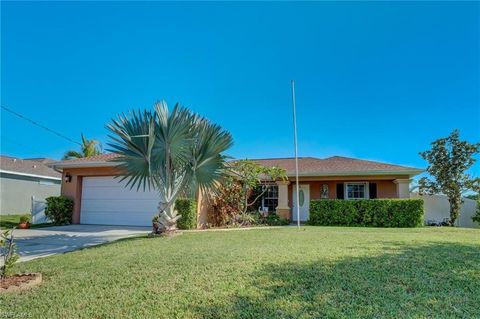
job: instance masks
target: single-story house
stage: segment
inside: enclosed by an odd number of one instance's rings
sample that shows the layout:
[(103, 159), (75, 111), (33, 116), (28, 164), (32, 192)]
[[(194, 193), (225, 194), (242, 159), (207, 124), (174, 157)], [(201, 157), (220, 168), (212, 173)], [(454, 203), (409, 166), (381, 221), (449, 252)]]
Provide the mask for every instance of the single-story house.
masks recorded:
[(32, 196), (41, 201), (50, 196), (56, 196), (60, 195), (61, 181), (62, 174), (47, 166), (48, 163), (53, 162), (53, 160), (44, 158), (24, 159), (7, 156), (0, 156), (0, 215), (15, 214), (25, 214), (30, 213), (32, 205)]
[[(63, 171), (61, 194), (74, 199), (73, 223), (94, 224), (135, 225), (149, 226), (157, 207), (159, 194), (154, 191), (138, 191), (125, 187), (125, 183), (114, 177), (122, 174), (113, 160), (117, 156), (111, 153), (85, 158), (62, 161), (51, 164), (56, 168)], [(342, 199), (409, 198), (409, 184), (412, 177), (422, 172), (421, 169), (372, 161), (335, 156), (324, 159), (304, 157), (298, 159), (299, 169), (299, 191), (300, 221), (306, 221), (309, 217), (309, 204), (311, 199)], [(288, 180), (276, 182), (262, 198), (262, 206), (294, 221), (297, 215), (292, 213), (295, 209), (296, 201), (293, 195), (295, 188), (295, 158), (273, 158), (253, 160), (265, 166), (278, 166), (287, 170)], [(207, 223), (207, 212), (209, 208), (206, 200), (199, 196), (198, 201), (198, 225)]]

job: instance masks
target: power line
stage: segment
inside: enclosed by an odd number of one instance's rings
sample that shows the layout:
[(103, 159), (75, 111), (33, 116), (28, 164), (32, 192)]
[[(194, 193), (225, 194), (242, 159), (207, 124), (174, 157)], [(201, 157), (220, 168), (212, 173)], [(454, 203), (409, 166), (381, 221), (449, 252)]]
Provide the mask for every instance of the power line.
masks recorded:
[(43, 125), (38, 123), (37, 122), (26, 117), (2, 105), (0, 105), (2, 109), (15, 115), (45, 130), (71, 142), (77, 144), (81, 146), (82, 144), (62, 134)]

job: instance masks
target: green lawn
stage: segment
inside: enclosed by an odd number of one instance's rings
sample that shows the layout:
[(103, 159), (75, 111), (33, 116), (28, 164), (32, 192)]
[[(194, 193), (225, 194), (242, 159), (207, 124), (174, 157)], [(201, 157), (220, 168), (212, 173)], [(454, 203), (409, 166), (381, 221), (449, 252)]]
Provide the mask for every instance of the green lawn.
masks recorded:
[[(0, 215), (0, 228), (3, 229), (11, 229), (18, 226), (20, 219), (21, 216), (24, 216), (22, 215)], [(37, 228), (49, 226), (53, 225), (50, 223), (42, 223), (44, 224), (40, 224), (30, 225), (31, 228)]]
[(444, 228), (393, 229), (326, 227), (306, 227), (299, 231), (293, 227), (240, 231), (187, 233), (170, 238), (141, 238), (131, 239), (79, 251), (18, 264), (17, 271), (44, 273), (44, 284), (31, 292), (0, 296), (0, 309), (13, 317), (27, 316), (31, 318), (368, 318), (403, 318), (445, 317), (480, 318), (480, 230)]

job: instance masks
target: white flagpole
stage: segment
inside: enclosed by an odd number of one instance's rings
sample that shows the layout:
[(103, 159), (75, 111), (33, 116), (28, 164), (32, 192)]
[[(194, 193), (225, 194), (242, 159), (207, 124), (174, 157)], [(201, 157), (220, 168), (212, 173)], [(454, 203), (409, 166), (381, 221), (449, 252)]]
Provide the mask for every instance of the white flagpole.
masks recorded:
[(291, 81), (292, 91), (292, 97), (293, 113), (294, 135), (295, 160), (295, 164), (296, 186), (296, 207), (297, 223), (297, 227), (300, 228), (300, 218), (299, 197), (299, 187), (298, 166), (298, 158), (297, 137), (296, 115), (295, 87), (295, 85), (294, 80)]

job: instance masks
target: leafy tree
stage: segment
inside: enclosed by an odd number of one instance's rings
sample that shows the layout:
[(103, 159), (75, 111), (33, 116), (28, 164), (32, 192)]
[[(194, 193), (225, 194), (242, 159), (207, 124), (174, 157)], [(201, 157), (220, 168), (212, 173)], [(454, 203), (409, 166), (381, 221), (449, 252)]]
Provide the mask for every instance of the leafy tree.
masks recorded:
[(78, 151), (70, 150), (65, 153), (63, 159), (67, 160), (70, 159), (79, 158), (83, 158), (98, 155), (102, 153), (100, 144), (98, 141), (91, 139), (90, 140), (85, 138), (83, 134), (81, 136), (82, 142), (81, 146), (80, 151)]
[[(282, 168), (274, 166), (270, 167), (264, 166), (250, 160), (239, 160), (231, 163), (231, 170), (238, 181), (242, 186), (240, 209), (241, 213), (246, 213), (250, 207), (256, 203), (271, 187), (272, 183), (265, 183), (262, 181), (269, 181), (274, 182), (278, 180), (287, 180), (286, 171)], [(256, 193), (254, 197), (250, 198), (253, 191), (259, 188), (261, 185), (261, 191)]]
[(225, 157), (222, 153), (229, 149), (233, 143), (231, 135), (221, 127), (177, 104), (170, 113), (165, 102), (155, 103), (154, 111), (132, 112), (128, 116), (121, 115), (110, 123), (107, 127), (113, 134), (111, 138), (113, 142), (109, 144), (114, 152), (120, 155), (116, 161), (120, 162), (119, 166), (124, 172), (123, 179), (127, 179), (127, 186), (148, 189), (158, 190), (160, 194), (158, 213), (159, 232), (174, 231), (180, 215), (174, 209), (175, 200), (181, 194), (193, 194), (198, 191), (207, 192), (216, 189), (226, 174)]
[(480, 194), (478, 193), (474, 194), (469, 194), (463, 197), (473, 200), (480, 200)]
[(218, 193), (213, 196), (212, 205), (215, 211), (215, 215), (213, 220), (216, 225), (221, 225), (226, 223), (230, 220), (234, 220), (238, 217), (246, 214), (268, 190), (272, 187), (272, 183), (266, 183), (263, 181), (274, 181), (287, 179), (285, 170), (278, 167), (267, 167), (250, 160), (233, 161), (229, 163), (230, 176), (224, 181)]
[(480, 143), (472, 144), (466, 141), (460, 140), (459, 131), (455, 130), (447, 137), (438, 139), (432, 143), (431, 150), (420, 153), (421, 157), (429, 163), (427, 170), (428, 174), (433, 178), (424, 177), (419, 180), (420, 192), (425, 192), (429, 194), (442, 193), (446, 195), (450, 204), (450, 224), (453, 226), (460, 213), (462, 201), (462, 194), (468, 190), (479, 191), (480, 187), (480, 179), (471, 177), (466, 171), (475, 163), (474, 155), (480, 152)]

